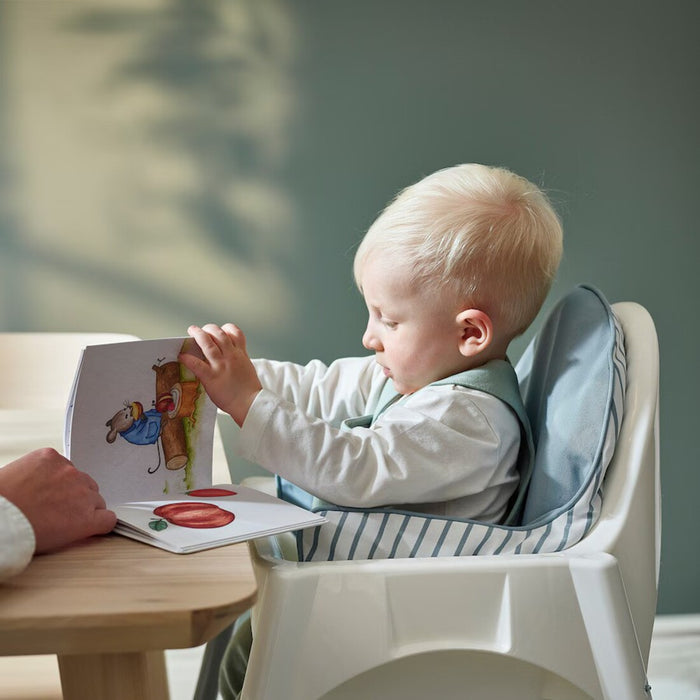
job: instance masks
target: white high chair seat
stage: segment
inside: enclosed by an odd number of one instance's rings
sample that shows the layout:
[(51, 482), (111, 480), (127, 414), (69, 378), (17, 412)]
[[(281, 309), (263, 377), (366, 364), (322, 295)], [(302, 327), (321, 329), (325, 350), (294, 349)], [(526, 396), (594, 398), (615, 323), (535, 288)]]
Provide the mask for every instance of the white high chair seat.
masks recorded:
[(658, 349), (653, 323), (647, 312), (637, 304), (625, 303), (612, 307), (624, 330), (627, 362), (627, 388), (620, 432), (602, 489), (602, 507), (597, 521), (580, 542), (558, 553), (298, 563), (280, 558), (284, 540), (258, 540), (252, 548), (260, 592), (253, 618), (254, 641), (242, 696), (246, 700), (341, 700), (345, 698), (499, 698), (510, 697), (566, 700), (590, 697), (620, 700), (649, 697), (646, 673), (658, 582), (660, 531), (658, 436)]

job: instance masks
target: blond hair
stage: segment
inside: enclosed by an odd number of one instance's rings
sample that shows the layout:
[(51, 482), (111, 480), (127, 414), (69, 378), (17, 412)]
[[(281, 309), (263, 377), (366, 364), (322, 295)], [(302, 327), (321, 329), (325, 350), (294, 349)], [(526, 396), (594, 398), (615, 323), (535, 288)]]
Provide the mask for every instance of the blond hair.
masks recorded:
[(550, 288), (562, 255), (562, 229), (560, 221), (545, 194), (534, 184), (506, 169), (475, 164), (464, 164), (438, 171), (403, 190), (386, 208), (368, 230), (355, 255), (354, 270), (356, 282), (361, 286), (361, 274), (365, 261), (375, 252), (391, 255), (392, 265), (406, 269), (413, 283), (429, 293), (447, 291), (456, 295), (459, 301), (486, 312), (500, 325), (504, 333), (513, 337), (523, 332), (535, 318)]

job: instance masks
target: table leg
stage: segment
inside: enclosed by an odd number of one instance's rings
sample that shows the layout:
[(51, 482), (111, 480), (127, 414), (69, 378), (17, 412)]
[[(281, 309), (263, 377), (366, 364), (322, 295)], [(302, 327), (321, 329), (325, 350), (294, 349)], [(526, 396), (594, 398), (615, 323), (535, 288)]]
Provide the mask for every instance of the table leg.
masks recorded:
[(59, 655), (58, 660), (64, 700), (125, 700), (169, 700), (169, 695), (164, 652), (160, 651), (129, 653)]

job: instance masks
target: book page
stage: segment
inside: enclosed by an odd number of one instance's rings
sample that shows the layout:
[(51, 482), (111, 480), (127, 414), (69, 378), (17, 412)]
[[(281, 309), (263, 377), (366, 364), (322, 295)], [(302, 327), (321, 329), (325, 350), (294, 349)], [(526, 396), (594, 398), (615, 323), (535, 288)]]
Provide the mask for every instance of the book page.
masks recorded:
[(110, 507), (128, 501), (164, 498), (211, 484), (212, 449), (216, 410), (200, 383), (176, 360), (184, 343), (194, 343), (190, 338), (168, 338), (89, 346), (84, 349), (74, 386), (74, 393), (68, 409), (65, 441), (67, 454), (77, 467), (93, 476)]
[(123, 504), (115, 508), (119, 520), (116, 532), (143, 542), (175, 552), (182, 553), (229, 544), (322, 524), (326, 520), (323, 516), (310, 512), (272, 496), (244, 486), (232, 484), (223, 484), (201, 489), (194, 489), (177, 497)]

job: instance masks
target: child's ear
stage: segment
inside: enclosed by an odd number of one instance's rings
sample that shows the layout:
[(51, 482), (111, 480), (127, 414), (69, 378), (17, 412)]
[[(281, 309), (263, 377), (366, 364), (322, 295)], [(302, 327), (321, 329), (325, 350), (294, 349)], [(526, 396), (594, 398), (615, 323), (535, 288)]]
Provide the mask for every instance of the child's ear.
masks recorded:
[(456, 319), (459, 331), (459, 350), (462, 355), (466, 357), (471, 357), (481, 353), (489, 347), (494, 339), (494, 328), (493, 323), (489, 315), (482, 311), (477, 309), (468, 309), (459, 313)]

